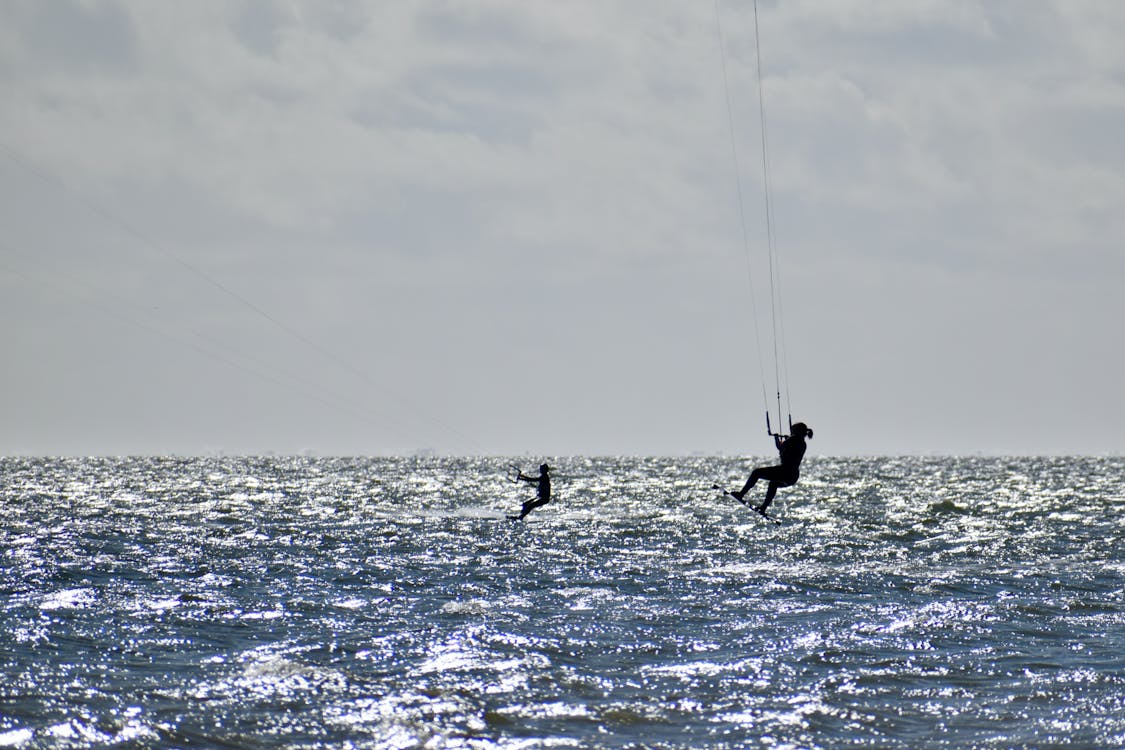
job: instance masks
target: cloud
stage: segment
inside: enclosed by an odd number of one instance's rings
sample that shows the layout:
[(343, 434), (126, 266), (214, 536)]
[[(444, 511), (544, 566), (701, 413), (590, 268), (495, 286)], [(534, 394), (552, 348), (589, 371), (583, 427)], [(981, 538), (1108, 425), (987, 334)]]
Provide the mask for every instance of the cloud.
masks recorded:
[[(713, 450), (742, 446), (744, 414), (758, 419), (759, 364), (748, 321), (747, 259), (760, 288), (767, 278), (753, 7), (720, 2), (748, 242), (744, 248), (713, 7), (674, 3), (434, 2), (416, 3), (8, 3), (0, 6), (0, 168), (7, 242), (4, 285), (55, 347), (72, 343), (57, 300), (91, 299), (181, 345), (190, 339), (206, 351), (184, 356), (184, 378), (205, 382), (216, 405), (230, 403), (223, 377), (275, 387), (215, 361), (236, 351), (245, 370), (263, 367), (288, 383), (274, 393), (314, 395), (320, 382), (361, 412), (390, 412), (434, 443), (450, 437), (418, 411), (432, 410), (510, 450), (541, 442), (571, 452)], [(818, 449), (841, 452), (957, 446), (957, 431), (942, 426), (949, 413), (961, 424), (990, 409), (1003, 422), (1025, 421), (1028, 450), (1063, 443), (1021, 411), (1021, 399), (1057, 402), (1074, 362), (1098, 360), (1103, 372), (1121, 372), (1122, 362), (1103, 345), (1120, 313), (1125, 172), (1122, 11), (1115, 3), (821, 3), (759, 2), (775, 228), (796, 407), (818, 428)], [(345, 359), (371, 379), (344, 371), (216, 287), (215, 280)], [(887, 442), (895, 410), (866, 426), (873, 403), (917, 413), (901, 443)], [(151, 368), (143, 327), (120, 352), (122, 372)], [(1049, 331), (1066, 362), (1036, 360), (1037, 331)], [(498, 414), (510, 401), (538, 401), (530, 422)], [(316, 399), (302, 407), (302, 419), (324, 425)], [(1113, 391), (1095, 376), (1090, 392), (1110, 402)], [(404, 414), (393, 393), (427, 406)], [(24, 336), (19, 351), (34, 359), (36, 336)], [(137, 408), (128, 419), (143, 434), (147, 417)]]
[(70, 0), (48, 3), (27, 2), (23, 0), (15, 0), (5, 6), (9, 31), (5, 36), (6, 46), (19, 52), (8, 56), (9, 62), (30, 61), (38, 69), (57, 74), (119, 74), (132, 68), (135, 63), (137, 41), (128, 13), (115, 3), (91, 4)]

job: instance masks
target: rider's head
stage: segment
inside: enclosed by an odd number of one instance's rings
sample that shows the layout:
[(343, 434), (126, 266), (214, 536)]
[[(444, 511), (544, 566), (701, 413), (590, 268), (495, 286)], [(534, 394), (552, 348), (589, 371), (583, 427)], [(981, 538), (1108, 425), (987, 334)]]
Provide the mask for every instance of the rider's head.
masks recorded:
[(803, 437), (807, 436), (810, 440), (813, 436), (813, 431), (802, 422), (799, 422), (792, 425), (791, 429), (793, 437)]

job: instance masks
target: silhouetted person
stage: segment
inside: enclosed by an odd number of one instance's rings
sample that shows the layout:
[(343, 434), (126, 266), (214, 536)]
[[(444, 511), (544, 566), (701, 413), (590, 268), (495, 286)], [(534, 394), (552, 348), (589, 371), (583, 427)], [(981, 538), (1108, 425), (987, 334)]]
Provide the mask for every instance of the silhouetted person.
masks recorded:
[(764, 515), (779, 488), (795, 485), (799, 478), (799, 468), (807, 447), (805, 437), (812, 438), (814, 432), (804, 424), (799, 422), (791, 426), (792, 435), (787, 438), (775, 434), (775, 443), (780, 455), (780, 464), (774, 466), (754, 468), (742, 490), (730, 494), (746, 505), (744, 498), (748, 491), (761, 479), (767, 480), (769, 483), (763, 503), (753, 509)]
[(537, 483), (537, 498), (524, 502), (519, 516), (509, 515), (508, 518), (514, 520), (521, 520), (533, 510), (550, 502), (551, 487), (549, 473), (550, 467), (545, 463), (539, 467), (540, 475), (536, 477), (528, 476), (519, 471), (516, 479), (532, 483)]

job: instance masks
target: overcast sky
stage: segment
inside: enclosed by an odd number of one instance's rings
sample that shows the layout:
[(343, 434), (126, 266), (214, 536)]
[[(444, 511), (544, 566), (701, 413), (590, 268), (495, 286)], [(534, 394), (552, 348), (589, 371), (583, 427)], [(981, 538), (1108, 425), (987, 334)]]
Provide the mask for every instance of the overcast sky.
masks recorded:
[[(0, 346), (0, 454), (264, 453), (373, 454), (414, 452), (528, 454), (770, 454), (763, 413), (775, 390), (752, 2), (710, 0), (322, 2), (4, 0), (0, 5)], [(811, 454), (1125, 453), (1125, 3), (1108, 0), (761, 1), (759, 14), (786, 386), (793, 416), (815, 428)], [(725, 44), (734, 140), (728, 122), (718, 27)]]

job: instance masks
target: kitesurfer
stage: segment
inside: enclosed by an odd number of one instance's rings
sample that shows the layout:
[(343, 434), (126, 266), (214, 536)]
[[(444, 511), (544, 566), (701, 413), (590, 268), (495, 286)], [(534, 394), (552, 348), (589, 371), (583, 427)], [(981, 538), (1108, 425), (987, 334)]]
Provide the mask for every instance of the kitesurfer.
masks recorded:
[(549, 472), (551, 468), (545, 463), (539, 467), (540, 471), (539, 476), (529, 476), (518, 470), (517, 480), (533, 483), (537, 483), (537, 495), (535, 499), (524, 502), (519, 516), (509, 515), (508, 518), (514, 520), (522, 520), (533, 510), (550, 502), (551, 489)]
[(779, 488), (795, 485), (799, 478), (799, 468), (807, 447), (805, 437), (812, 438), (814, 432), (803, 423), (792, 424), (790, 437), (774, 435), (776, 445), (780, 455), (780, 465), (754, 468), (742, 490), (729, 493), (745, 505), (745, 495), (761, 478), (769, 482), (763, 503), (753, 509), (764, 515)]

